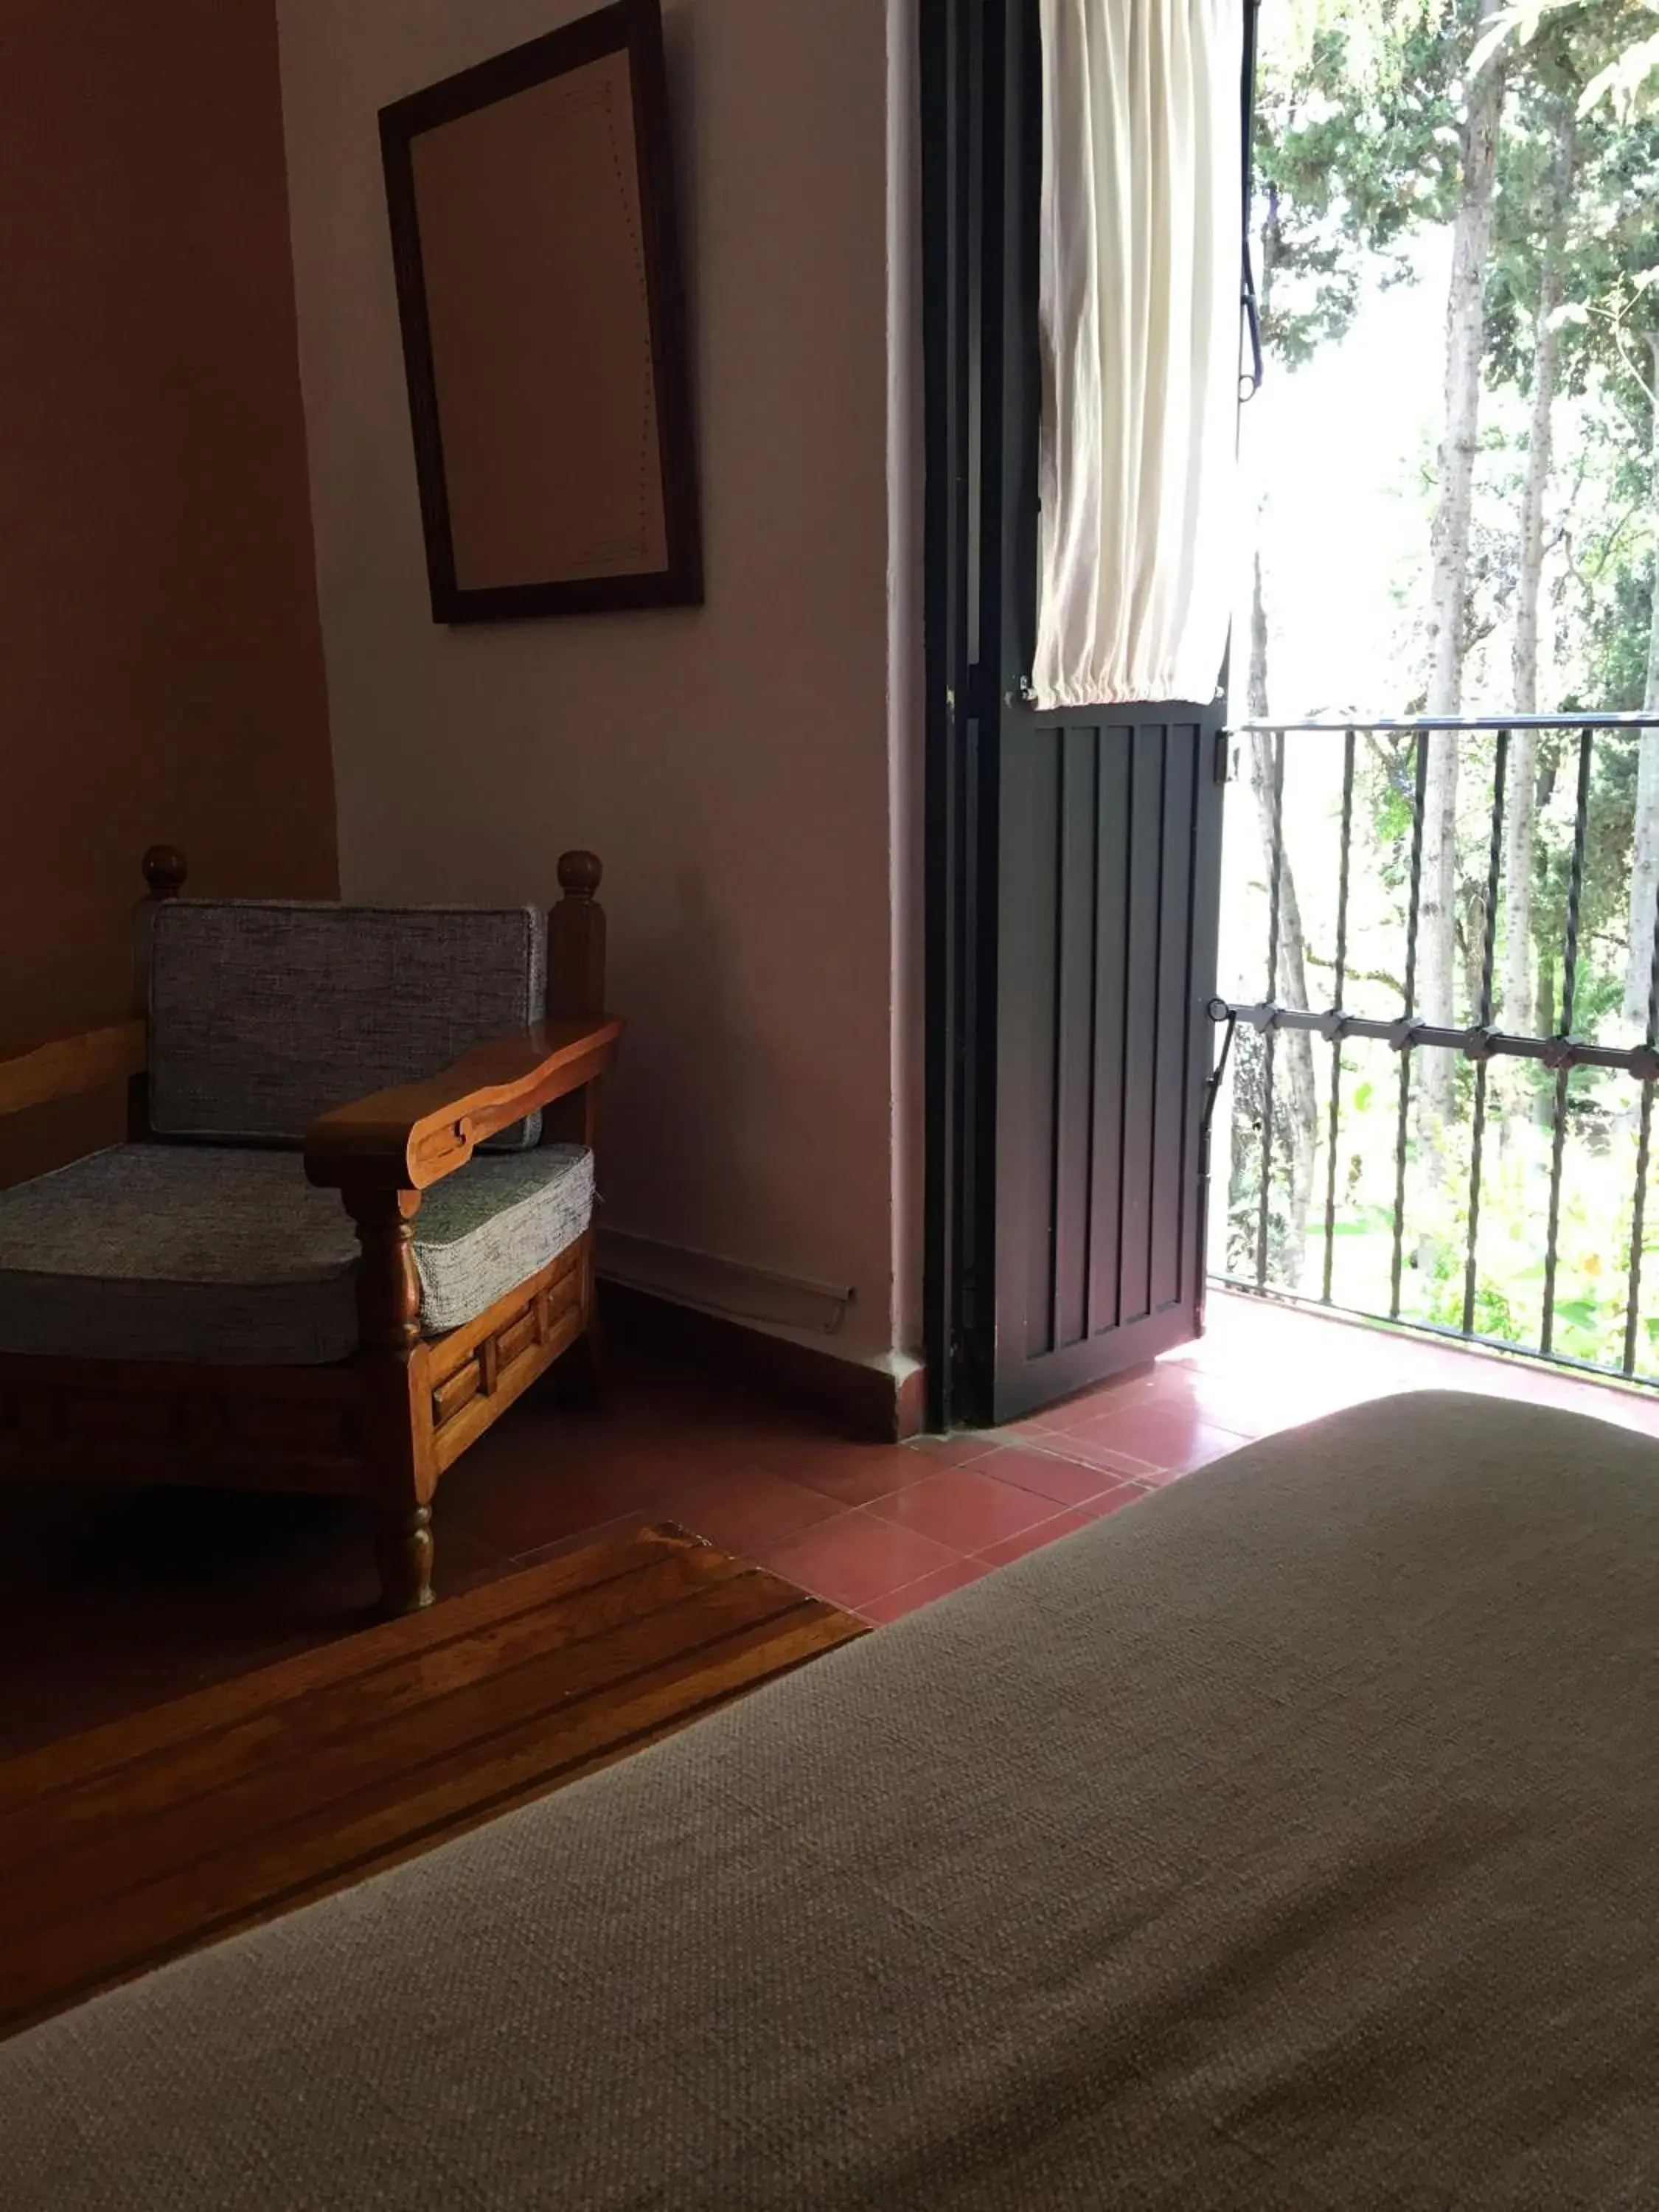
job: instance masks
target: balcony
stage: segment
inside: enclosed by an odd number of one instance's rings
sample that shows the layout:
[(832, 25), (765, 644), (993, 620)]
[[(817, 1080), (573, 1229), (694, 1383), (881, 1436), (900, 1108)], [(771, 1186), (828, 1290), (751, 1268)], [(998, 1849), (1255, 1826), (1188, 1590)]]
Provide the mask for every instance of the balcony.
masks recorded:
[(1564, 716), (1474, 720), (1246, 726), (1237, 734), (1224, 876), (1218, 1080), (1211, 1096), (1208, 1245), (1212, 1279), (1244, 1294), (1328, 1310), (1647, 1387), (1659, 1384), (1659, 1227), (1651, 1191), (1653, 1098), (1659, 1055), (1659, 718)]

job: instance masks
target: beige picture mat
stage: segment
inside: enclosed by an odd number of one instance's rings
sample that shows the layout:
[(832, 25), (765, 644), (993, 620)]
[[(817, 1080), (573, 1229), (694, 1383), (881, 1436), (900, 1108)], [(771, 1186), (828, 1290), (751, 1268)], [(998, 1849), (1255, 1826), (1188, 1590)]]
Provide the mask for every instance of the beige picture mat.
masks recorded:
[(463, 590), (659, 573), (669, 565), (629, 57), (620, 51), (415, 136), (410, 152), (457, 586)]

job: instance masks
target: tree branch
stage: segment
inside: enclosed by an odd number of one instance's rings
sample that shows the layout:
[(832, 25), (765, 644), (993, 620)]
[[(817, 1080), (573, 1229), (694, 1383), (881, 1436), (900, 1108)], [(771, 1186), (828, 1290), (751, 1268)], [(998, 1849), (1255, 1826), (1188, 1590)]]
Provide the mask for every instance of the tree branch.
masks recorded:
[[(1381, 969), (1358, 969), (1350, 967), (1346, 969), (1345, 982), (1373, 982), (1385, 986), (1404, 1001), (1405, 994), (1403, 984), (1400, 978)], [(1304, 955), (1310, 966), (1334, 972), (1335, 960), (1324, 958), (1309, 947)]]

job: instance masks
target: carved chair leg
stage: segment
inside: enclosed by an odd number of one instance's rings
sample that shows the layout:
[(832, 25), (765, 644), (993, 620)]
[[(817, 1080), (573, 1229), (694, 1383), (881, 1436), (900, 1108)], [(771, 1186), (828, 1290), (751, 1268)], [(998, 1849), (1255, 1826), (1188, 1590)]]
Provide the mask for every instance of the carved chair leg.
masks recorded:
[(429, 1505), (379, 1510), (376, 1513), (376, 1547), (380, 1575), (382, 1607), (387, 1615), (400, 1615), (418, 1610), (433, 1603), (432, 1571), (434, 1551)]
[(432, 1490), (429, 1425), (419, 1410), (424, 1396), (418, 1367), (420, 1285), (412, 1255), (413, 1223), (421, 1196), (412, 1189), (347, 1187), (341, 1195), (356, 1224), (361, 1252), (356, 1284), (361, 1347), (359, 1360), (367, 1436), (377, 1474), (369, 1494), (375, 1498), (376, 1539), (383, 1609), (392, 1615), (414, 1612), (433, 1602), (431, 1510), (419, 1498)]

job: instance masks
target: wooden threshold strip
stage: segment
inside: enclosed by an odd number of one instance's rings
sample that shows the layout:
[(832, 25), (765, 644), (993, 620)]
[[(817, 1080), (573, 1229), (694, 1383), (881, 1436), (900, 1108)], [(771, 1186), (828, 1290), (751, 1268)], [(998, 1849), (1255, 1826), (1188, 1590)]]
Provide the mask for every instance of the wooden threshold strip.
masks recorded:
[(433, 1611), (383, 1622), (358, 1635), (313, 1648), (275, 1668), (257, 1670), (0, 1762), (0, 1814), (7, 1814), (51, 1790), (73, 1786), (112, 1767), (163, 1751), (172, 1745), (194, 1742), (246, 1714), (260, 1714), (278, 1700), (269, 1694), (268, 1678), (282, 1674), (282, 1703), (367, 1674), (404, 1656), (468, 1640), (481, 1630), (574, 1592), (593, 1588), (678, 1551), (711, 1548), (687, 1531), (660, 1524), (632, 1532), (626, 1537), (562, 1555), (538, 1566), (492, 1582)]
[(13, 1807), (0, 1868), (0, 2033), (9, 2033), (152, 1966), (341, 1888), (604, 1765), (865, 1632), (865, 1624), (674, 1528), (658, 1528), (507, 1577), (435, 1607), (0, 1766), (0, 1807)]
[(54, 1862), (47, 1881), (95, 1875), (96, 1861), (84, 1864), (82, 1851), (118, 1852), (131, 1880), (139, 1875), (125, 1822), (143, 1820), (145, 1850), (162, 1863), (179, 1863), (178, 1849), (189, 1843), (202, 1853), (215, 1830), (240, 1833), (263, 1805), (273, 1819), (286, 1817), (295, 1790), (289, 1767), (302, 1761), (308, 1803), (316, 1804), (332, 1770), (343, 1775), (344, 1791), (362, 1786), (377, 1771), (395, 1771), (411, 1731), (440, 1745), (465, 1740), (471, 1714), (449, 1711), (447, 1701), (472, 1693), (471, 1706), (487, 1716), (501, 1709), (507, 1677), (521, 1667), (562, 1674), (562, 1654), (750, 1571), (707, 1547), (647, 1561), (602, 1583), (507, 1616), (469, 1636), (450, 1637), (429, 1650), (392, 1657), (360, 1674), (253, 1710), (174, 1747), (166, 1759), (164, 1805), (159, 1813), (155, 1757), (121, 1760), (11, 1814), (0, 1853), (0, 1878), (11, 1879), (43, 1857)]

